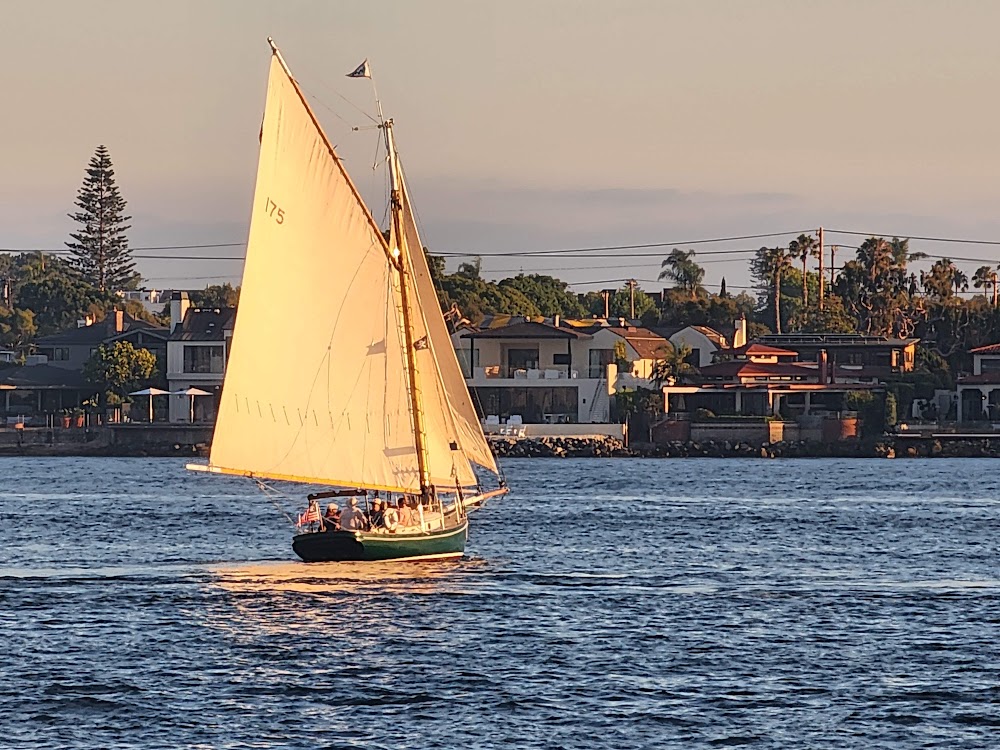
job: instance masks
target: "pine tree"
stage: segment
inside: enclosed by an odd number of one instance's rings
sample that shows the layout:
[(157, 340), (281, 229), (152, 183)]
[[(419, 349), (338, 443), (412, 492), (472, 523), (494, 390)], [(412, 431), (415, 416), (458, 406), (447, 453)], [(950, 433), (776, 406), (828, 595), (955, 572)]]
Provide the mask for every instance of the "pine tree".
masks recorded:
[(126, 223), (132, 218), (124, 215), (126, 204), (115, 183), (113, 166), (107, 148), (100, 144), (91, 160), (75, 204), (81, 211), (68, 216), (80, 224), (80, 231), (70, 234), (74, 242), (65, 243), (73, 255), (71, 262), (86, 280), (102, 291), (115, 291), (135, 285), (138, 280), (125, 232), (131, 227)]

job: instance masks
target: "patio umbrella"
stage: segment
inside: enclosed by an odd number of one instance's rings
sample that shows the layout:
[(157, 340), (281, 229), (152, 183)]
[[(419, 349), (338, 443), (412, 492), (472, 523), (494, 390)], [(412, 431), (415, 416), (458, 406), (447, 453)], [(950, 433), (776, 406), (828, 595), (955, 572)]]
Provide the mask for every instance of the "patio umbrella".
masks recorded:
[(153, 387), (148, 388), (132, 392), (128, 395), (137, 396), (145, 396), (149, 397), (149, 422), (152, 423), (154, 414), (153, 411), (153, 396), (162, 395), (167, 395), (171, 392), (165, 390)]
[(214, 395), (209, 392), (194, 387), (190, 387), (186, 389), (171, 392), (171, 395), (184, 395), (190, 397), (190, 422), (194, 424), (194, 398), (197, 396), (209, 396)]

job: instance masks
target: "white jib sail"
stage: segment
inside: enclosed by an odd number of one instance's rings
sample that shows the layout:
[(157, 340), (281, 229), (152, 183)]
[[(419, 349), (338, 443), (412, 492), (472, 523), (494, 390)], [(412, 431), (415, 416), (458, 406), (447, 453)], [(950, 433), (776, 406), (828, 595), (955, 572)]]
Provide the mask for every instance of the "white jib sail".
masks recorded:
[[(412, 414), (407, 389), (399, 274), (391, 265), (383, 237), (276, 55), (272, 56), (255, 194), (240, 302), (210, 459), (210, 470), (306, 482), (416, 492), (420, 489)], [(474, 474), (465, 454), (452, 448), (460, 440), (446, 429), (427, 430), (428, 469), (431, 482), (443, 488), (476, 484)]]
[(462, 450), (471, 460), (494, 473), (498, 473), (494, 455), (488, 445), (474, 407), (445, 322), (440, 312), (440, 306), (419, 236), (403, 173), (399, 168), (401, 191), (401, 223), (412, 268), (429, 343), (429, 352), (426, 368), (432, 368), (440, 380), (438, 397), (445, 409), (450, 407), (451, 429), (457, 436)]

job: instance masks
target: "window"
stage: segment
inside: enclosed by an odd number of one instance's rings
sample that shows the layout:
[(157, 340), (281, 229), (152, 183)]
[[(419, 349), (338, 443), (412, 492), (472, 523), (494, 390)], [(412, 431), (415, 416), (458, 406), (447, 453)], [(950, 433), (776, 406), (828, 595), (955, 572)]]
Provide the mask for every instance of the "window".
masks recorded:
[(509, 371), (513, 371), (519, 369), (537, 369), (539, 362), (539, 353), (537, 348), (533, 349), (512, 349), (507, 350), (507, 363)]
[(220, 374), (224, 372), (224, 346), (184, 346), (184, 357), (183, 372), (204, 374), (211, 373)]
[(589, 378), (601, 378), (605, 376), (606, 372), (606, 366), (614, 361), (614, 349), (591, 349), (589, 352)]
[(1000, 359), (982, 357), (980, 360), (980, 364), (981, 372), (993, 372), (1000, 371)]
[(53, 349), (53, 361), (68, 361), (70, 358), (70, 352), (69, 348), (60, 348), (58, 347)]

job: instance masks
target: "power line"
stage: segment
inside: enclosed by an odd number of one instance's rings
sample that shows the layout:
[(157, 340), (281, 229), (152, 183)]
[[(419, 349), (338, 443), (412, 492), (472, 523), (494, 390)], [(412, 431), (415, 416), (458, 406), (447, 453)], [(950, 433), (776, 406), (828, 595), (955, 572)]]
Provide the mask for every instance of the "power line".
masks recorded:
[(664, 241), (652, 243), (578, 248), (570, 248), (549, 250), (517, 251), (494, 253), (454, 253), (442, 252), (433, 254), (445, 257), (470, 257), (474, 256), (491, 257), (536, 256), (576, 253), (586, 253), (616, 250), (644, 249), (677, 245), (690, 245), (705, 244), (801, 234), (808, 230), (796, 230), (783, 232), (715, 238), (679, 241)]
[[(245, 242), (237, 243), (225, 243), (155, 246), (150, 246), (132, 247), (128, 249), (132, 251), (151, 251), (174, 250), (199, 249), (207, 249), (229, 247), (245, 247)], [(0, 252), (21, 253), (68, 254), (72, 251), (66, 248), (56, 248), (52, 249), (44, 248), (0, 248)]]
[(840, 234), (859, 236), (884, 238), (890, 236), (903, 239), (949, 243), (1000, 246), (1000, 241), (996, 241), (965, 239), (929, 237), (923, 237), (911, 235), (895, 233), (873, 233), (842, 230), (828, 229), (824, 231)]

